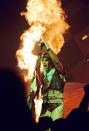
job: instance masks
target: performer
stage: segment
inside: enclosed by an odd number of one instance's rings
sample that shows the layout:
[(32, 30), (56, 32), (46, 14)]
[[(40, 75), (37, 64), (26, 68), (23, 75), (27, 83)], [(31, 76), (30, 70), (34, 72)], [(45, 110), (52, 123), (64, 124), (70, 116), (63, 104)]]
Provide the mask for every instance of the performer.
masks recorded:
[(34, 115), (34, 118), (38, 123), (39, 117), (49, 116), (54, 120), (63, 117), (63, 89), (65, 81), (64, 72), (63, 67), (59, 60), (57, 56), (63, 46), (64, 42), (64, 34), (66, 30), (67, 30), (69, 26), (68, 25), (65, 21), (65, 16), (61, 6), (61, 0), (28, 0), (26, 9), (28, 10), (24, 13), (29, 25), (29, 29), (22, 34), (21, 39), (22, 40), (20, 48), (16, 53), (18, 61), (18, 65), (22, 71), (24, 78), (26, 83), (29, 83), (27, 87), (27, 91), (29, 92), (28, 101), (29, 104), (32, 111)]
[(63, 67), (58, 58), (52, 51), (53, 50), (47, 49), (46, 44), (42, 42), (40, 46), (41, 46), (41, 53), (39, 55), (37, 63), (35, 72), (34, 73), (34, 78), (32, 80), (30, 88), (31, 88), (30, 97), (29, 103), (32, 108), (33, 104), (33, 99), (39, 95), (39, 91), (40, 89), (43, 97), (42, 107), (41, 116), (41, 117), (48, 116), (52, 118), (52, 120), (55, 120), (63, 117), (63, 110), (64, 106), (63, 99), (63, 89), (65, 82), (64, 71)]

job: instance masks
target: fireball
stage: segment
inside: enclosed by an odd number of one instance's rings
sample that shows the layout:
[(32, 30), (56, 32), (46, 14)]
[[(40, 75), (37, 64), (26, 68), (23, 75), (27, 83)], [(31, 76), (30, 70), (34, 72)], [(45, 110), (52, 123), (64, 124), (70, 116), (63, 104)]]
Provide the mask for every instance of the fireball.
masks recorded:
[(34, 73), (35, 67), (36, 69), (36, 64), (39, 54), (41, 50), (40, 45), (41, 41), (43, 41), (45, 42), (47, 47), (51, 49), (56, 55), (60, 52), (62, 47), (64, 43), (64, 37), (63, 35), (68, 28), (70, 26), (66, 23), (65, 19), (65, 15), (63, 10), (61, 6), (61, 1), (59, 0), (28, 0), (27, 3), (27, 8), (26, 6), (27, 11), (21, 15), (25, 15), (26, 20), (27, 20), (29, 25), (29, 29), (24, 32), (21, 36), (21, 41), (20, 48), (17, 50), (16, 55), (18, 61), (18, 65), (23, 72), (25, 81), (29, 81), (32, 80)]

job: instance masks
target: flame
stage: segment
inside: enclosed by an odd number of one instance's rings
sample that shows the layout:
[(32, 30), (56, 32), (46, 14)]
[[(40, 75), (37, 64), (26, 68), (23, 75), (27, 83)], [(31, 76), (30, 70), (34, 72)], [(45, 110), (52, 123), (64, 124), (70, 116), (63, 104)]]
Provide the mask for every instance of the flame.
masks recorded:
[[(23, 33), (21, 37), (22, 45), (22, 46), (16, 53), (18, 61), (18, 65), (23, 71), (23, 69), (28, 70), (28, 78), (26, 75), (25, 80), (26, 82), (27, 80), (28, 79), (32, 79), (34, 71), (35, 65), (36, 65), (36, 61), (38, 57), (38, 55), (40, 52), (40, 47), (39, 42), (43, 33), (45, 30), (45, 28), (39, 25), (35, 25), (33, 26)], [(37, 50), (36, 54), (32, 52), (37, 49), (38, 51)]]
[(40, 47), (40, 41), (43, 40), (52, 51), (56, 54), (58, 54), (61, 50), (62, 47), (64, 43), (64, 39), (63, 35), (68, 28), (69, 26), (65, 21), (64, 11), (62, 10), (61, 5), (61, 1), (59, 0), (28, 0), (27, 3), (27, 8), (26, 6), (27, 11), (22, 13), (21, 15), (25, 15), (26, 20), (27, 20), (29, 25), (29, 29), (22, 34), (21, 38), (21, 42), (20, 47), (17, 51), (16, 54), (18, 62), (18, 67), (19, 65), (20, 69), (24, 71), (24, 75), (25, 81), (30, 80), (33, 78), (33, 74), (35, 69), (37, 58), (38, 60), (38, 56), (41, 50)]

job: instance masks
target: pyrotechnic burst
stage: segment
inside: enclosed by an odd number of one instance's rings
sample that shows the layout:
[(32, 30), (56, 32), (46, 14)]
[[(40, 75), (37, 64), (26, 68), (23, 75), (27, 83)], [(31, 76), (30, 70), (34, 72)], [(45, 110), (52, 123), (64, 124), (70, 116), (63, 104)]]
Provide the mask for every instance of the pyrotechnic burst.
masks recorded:
[(62, 47), (64, 43), (64, 39), (63, 35), (68, 28), (69, 27), (67, 23), (65, 21), (65, 17), (64, 12), (61, 7), (61, 1), (59, 0), (28, 0), (27, 3), (27, 8), (26, 6), (27, 11), (21, 15), (25, 15), (26, 20), (27, 20), (29, 25), (29, 29), (22, 34), (21, 38), (21, 42), (20, 47), (16, 53), (17, 59), (18, 61), (18, 65), (20, 68), (24, 73), (25, 82), (26, 81), (30, 80), (29, 81), (33, 78), (33, 74), (35, 69), (37, 58), (38, 60), (38, 55), (40, 52), (40, 41), (44, 41), (47, 45), (47, 47), (51, 48), (52, 51), (56, 54), (58, 54), (61, 50)]

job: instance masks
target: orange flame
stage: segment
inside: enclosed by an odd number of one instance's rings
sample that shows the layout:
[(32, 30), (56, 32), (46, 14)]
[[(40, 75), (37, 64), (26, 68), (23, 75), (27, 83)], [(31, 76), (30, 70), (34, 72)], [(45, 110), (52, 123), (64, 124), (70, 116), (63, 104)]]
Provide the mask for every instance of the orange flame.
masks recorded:
[(68, 25), (65, 21), (64, 13), (61, 7), (61, 1), (59, 0), (28, 0), (26, 10), (27, 8), (27, 12), (21, 14), (24, 15), (25, 15), (27, 21), (30, 26), (28, 30), (23, 33), (21, 37), (21, 45), (20, 49), (16, 52), (17, 59), (18, 61), (18, 65), (20, 68), (20, 69), (25, 71), (25, 81), (30, 80), (33, 78), (33, 74), (35, 69), (37, 59), (41, 49), (40, 48), (40, 42), (41, 40), (45, 42), (50, 49), (56, 54), (58, 54), (60, 51), (64, 43), (64, 39), (63, 35), (66, 30), (67, 30), (69, 26)]

